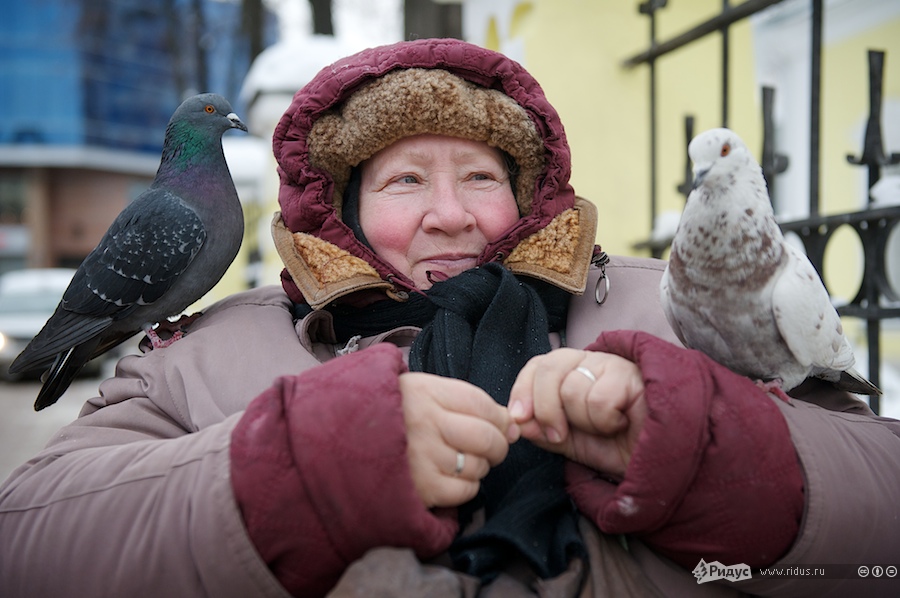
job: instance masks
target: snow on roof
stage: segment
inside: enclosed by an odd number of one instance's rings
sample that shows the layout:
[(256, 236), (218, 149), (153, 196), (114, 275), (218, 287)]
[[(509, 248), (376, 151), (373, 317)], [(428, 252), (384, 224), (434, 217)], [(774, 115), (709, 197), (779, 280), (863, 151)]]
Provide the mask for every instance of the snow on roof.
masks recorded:
[(258, 96), (270, 93), (292, 95), (323, 68), (340, 58), (370, 47), (398, 41), (403, 38), (403, 0), (343, 0), (333, 3), (334, 36), (312, 35), (311, 9), (307, 0), (264, 0), (266, 7), (277, 15), (280, 41), (263, 51), (254, 61), (243, 84), (240, 96), (245, 105), (251, 105)]
[(313, 35), (304, 37), (298, 37), (281, 41), (264, 50), (254, 61), (244, 81), (240, 96), (241, 100), (249, 105), (259, 94), (288, 92), (292, 94), (303, 86), (324, 67), (340, 58), (361, 49), (343, 42), (332, 36)]

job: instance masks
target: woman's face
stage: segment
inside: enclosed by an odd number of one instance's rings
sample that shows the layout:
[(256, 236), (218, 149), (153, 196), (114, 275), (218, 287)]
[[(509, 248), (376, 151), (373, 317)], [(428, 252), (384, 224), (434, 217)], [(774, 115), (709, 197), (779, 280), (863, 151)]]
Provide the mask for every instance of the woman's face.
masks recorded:
[(482, 142), (429, 134), (404, 138), (377, 153), (362, 164), (359, 211), (360, 225), (371, 247), (378, 255), (412, 280), (420, 290), (432, 286), (427, 273), (433, 272), (435, 281), (458, 274), (475, 266), (477, 258), (488, 243), (497, 239), (519, 219), (518, 207), (513, 194), (506, 165), (501, 152)]

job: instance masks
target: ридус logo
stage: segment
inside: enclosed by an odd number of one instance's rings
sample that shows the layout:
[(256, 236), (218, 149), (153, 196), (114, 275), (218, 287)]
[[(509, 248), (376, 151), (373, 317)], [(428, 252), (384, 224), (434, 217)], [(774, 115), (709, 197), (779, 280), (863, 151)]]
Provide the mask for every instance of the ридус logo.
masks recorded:
[(751, 571), (749, 566), (745, 564), (739, 564), (730, 566), (726, 566), (717, 561), (708, 564), (702, 558), (692, 572), (697, 580), (698, 584), (725, 579), (731, 581), (741, 581), (751, 578)]

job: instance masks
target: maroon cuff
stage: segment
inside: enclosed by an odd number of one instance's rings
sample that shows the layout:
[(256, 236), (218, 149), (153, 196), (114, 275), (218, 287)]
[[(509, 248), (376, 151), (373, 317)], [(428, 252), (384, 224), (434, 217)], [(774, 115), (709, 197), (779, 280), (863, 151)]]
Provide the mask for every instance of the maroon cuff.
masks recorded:
[(426, 508), (416, 493), (409, 470), (398, 376), (406, 370), (399, 349), (386, 343), (333, 360), (301, 374), (279, 379), (274, 386), (252, 401), (231, 436), (231, 483), (250, 537), (259, 552), (284, 587), (296, 595), (322, 595), (333, 586), (346, 567), (374, 546), (412, 547), (420, 557), (427, 558), (446, 550), (458, 529), (454, 517), (439, 518)]
[(571, 462), (567, 471), (569, 490), (580, 510), (607, 533), (632, 534), (681, 565), (693, 568), (701, 558), (726, 564), (769, 565), (789, 549), (797, 535), (804, 506), (802, 473), (786, 422), (772, 399), (747, 378), (737, 375), (699, 352), (681, 348), (642, 332), (618, 331), (603, 334), (587, 349), (617, 354), (638, 364), (644, 377), (648, 415), (623, 481), (616, 485), (589, 469)]

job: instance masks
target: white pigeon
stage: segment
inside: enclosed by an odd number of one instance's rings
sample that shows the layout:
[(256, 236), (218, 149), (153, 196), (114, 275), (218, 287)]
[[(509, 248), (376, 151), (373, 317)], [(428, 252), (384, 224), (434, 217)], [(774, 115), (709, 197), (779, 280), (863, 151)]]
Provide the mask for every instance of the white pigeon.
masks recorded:
[(700, 134), (689, 144), (689, 155), (693, 163), (694, 183), (672, 243), (669, 262), (660, 285), (662, 305), (670, 325), (686, 347), (697, 349), (735, 372), (756, 379), (764, 388), (788, 391), (812, 376), (827, 380), (839, 388), (861, 394), (881, 394), (880, 390), (853, 370), (854, 353), (842, 330), (841, 321), (819, 276), (806, 255), (786, 242), (773, 214), (762, 170), (741, 139), (733, 131), (720, 127)]

